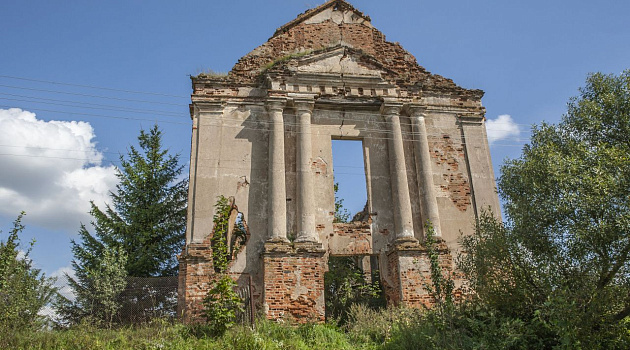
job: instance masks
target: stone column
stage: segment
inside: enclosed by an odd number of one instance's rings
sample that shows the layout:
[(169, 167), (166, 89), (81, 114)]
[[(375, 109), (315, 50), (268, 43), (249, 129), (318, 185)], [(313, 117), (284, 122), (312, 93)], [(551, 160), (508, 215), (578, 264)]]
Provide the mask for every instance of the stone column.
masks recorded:
[(312, 150), (311, 123), (312, 111), (314, 104), (313, 100), (306, 99), (304, 100), (296, 100), (295, 104), (297, 115), (297, 123), (299, 127), (297, 141), (297, 170), (298, 224), (298, 230), (296, 242), (319, 242), (315, 228), (315, 223), (313, 177), (311, 168)]
[(411, 115), (411, 119), (414, 137), (414, 148), (416, 155), (417, 174), (422, 204), (425, 209), (425, 219), (430, 220), (435, 232), (436, 236), (441, 237), (440, 221), (439, 214), (438, 205), (435, 193), (432, 168), (426, 128), (425, 121), (425, 107), (415, 106), (411, 105), (409, 109)]
[(266, 100), (266, 107), (269, 114), (270, 123), (269, 130), (269, 165), (268, 170), (269, 196), (268, 221), (269, 241), (275, 241), (288, 242), (286, 228), (286, 198), (285, 175), (284, 133), (283, 110), (287, 100), (280, 98)]
[(402, 134), (400, 124), (400, 112), (402, 107), (401, 103), (386, 103), (382, 107), (382, 113), (388, 123), (390, 132), (388, 136), (388, 140), (390, 164), (393, 202), (395, 219), (396, 241), (403, 242), (418, 242), (414, 235), (412, 213), (405, 160)]

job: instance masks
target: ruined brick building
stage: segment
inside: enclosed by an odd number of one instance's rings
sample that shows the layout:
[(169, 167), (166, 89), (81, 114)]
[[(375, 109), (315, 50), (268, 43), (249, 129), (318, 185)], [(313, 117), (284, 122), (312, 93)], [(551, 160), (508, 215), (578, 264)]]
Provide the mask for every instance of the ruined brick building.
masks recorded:
[[(342, 0), (331, 0), (279, 28), (268, 41), (240, 59), (227, 76), (200, 75), (192, 78), (193, 93), (190, 108), (193, 123), (187, 234), (185, 248), (180, 257), (180, 311), (186, 320), (196, 319), (213, 273), (211, 241), (217, 196), (230, 197), (234, 207), (232, 221), (241, 219), (247, 230), (246, 241), (232, 250), (229, 272), (242, 286), (251, 281), (255, 304), (271, 318), (289, 316), (323, 320), (324, 314), (324, 274), (329, 256), (371, 256), (377, 263), (389, 303), (417, 306), (432, 303), (424, 287), (430, 277), (424, 242), (424, 223), (430, 219), (442, 241), (440, 255), (443, 271), (451, 272), (460, 234), (471, 234), (475, 217), (487, 206), (497, 213), (499, 208), (484, 122), (483, 91), (463, 89), (449, 79), (427, 72), (399, 43), (391, 43), (370, 23), (370, 18)], [(365, 221), (348, 224), (333, 224), (334, 202), (331, 139), (362, 140), (368, 199)]]

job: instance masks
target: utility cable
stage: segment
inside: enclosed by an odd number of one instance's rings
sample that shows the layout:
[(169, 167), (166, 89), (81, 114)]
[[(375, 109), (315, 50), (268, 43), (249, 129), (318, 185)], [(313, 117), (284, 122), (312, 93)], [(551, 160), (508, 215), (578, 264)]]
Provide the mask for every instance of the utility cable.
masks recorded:
[(45, 80), (41, 80), (29, 78), (20, 77), (5, 75), (0, 75), (0, 78), (2, 78), (18, 80), (34, 82), (51, 84), (58, 85), (78, 87), (111, 91), (128, 93), (161, 96), (167, 97), (184, 98), (188, 98), (188, 96), (176, 95), (161, 93), (153, 92), (139, 91), (119, 89), (90, 85), (86, 85)]

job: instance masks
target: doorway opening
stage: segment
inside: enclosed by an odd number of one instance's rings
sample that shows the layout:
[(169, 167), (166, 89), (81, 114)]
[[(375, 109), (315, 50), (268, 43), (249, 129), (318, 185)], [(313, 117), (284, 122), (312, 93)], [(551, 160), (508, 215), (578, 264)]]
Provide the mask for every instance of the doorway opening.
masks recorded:
[(380, 279), (377, 256), (371, 255), (331, 256), (328, 261), (328, 271), (324, 274), (325, 315), (327, 321), (336, 321), (340, 326), (348, 322), (352, 305), (359, 304), (372, 309), (378, 309), (386, 307), (386, 301)]

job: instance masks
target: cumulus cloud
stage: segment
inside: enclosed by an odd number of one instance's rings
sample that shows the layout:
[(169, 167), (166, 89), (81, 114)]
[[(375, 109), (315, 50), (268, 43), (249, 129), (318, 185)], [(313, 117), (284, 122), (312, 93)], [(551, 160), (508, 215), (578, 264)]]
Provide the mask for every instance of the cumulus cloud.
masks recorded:
[(513, 120), (511, 116), (507, 114), (502, 114), (504, 115), (500, 115), (495, 119), (488, 119), (486, 122), (486, 127), (488, 139), (490, 145), (496, 141), (512, 138), (518, 138), (520, 131), (518, 126)]
[(39, 120), (34, 113), (15, 108), (0, 110), (0, 215), (14, 217), (21, 211), (26, 211), (30, 222), (49, 228), (76, 231), (80, 222), (89, 223), (90, 199), (101, 207), (108, 199), (109, 191), (114, 188), (117, 182), (114, 166), (102, 166), (103, 155), (96, 147), (94, 130), (88, 122), (72, 121), (47, 121)]
[(52, 273), (50, 277), (56, 278), (54, 285), (58, 288), (58, 292), (64, 297), (73, 302), (76, 298), (74, 291), (69, 284), (69, 278), (76, 280), (76, 276), (75, 272), (71, 266), (66, 266), (58, 269)]

